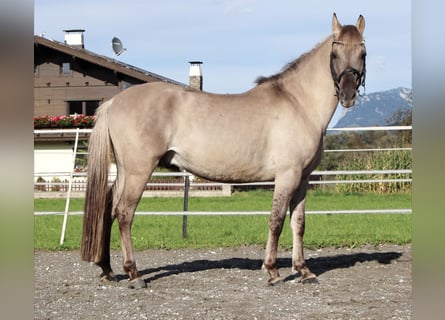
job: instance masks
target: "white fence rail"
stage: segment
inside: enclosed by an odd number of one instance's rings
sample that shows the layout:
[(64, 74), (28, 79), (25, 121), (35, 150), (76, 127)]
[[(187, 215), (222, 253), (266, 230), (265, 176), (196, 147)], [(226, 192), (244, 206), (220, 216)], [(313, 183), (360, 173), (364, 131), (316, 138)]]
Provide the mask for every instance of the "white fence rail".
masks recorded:
[[(66, 189), (70, 180), (70, 179), (83, 178), (81, 181), (73, 181), (77, 186), (85, 188), (86, 184), (86, 173), (76, 173), (72, 175), (68, 172), (56, 172), (54, 173), (36, 173), (34, 177), (51, 177), (56, 176), (60, 178), (65, 178), (63, 182), (54, 182), (50, 181), (40, 182), (35, 182), (34, 185), (38, 188), (40, 186), (49, 189), (53, 187), (61, 189)], [(392, 174), (405, 175), (412, 175), (412, 170), (410, 169), (393, 170), (344, 170), (322, 171), (313, 171), (312, 176), (335, 176), (340, 175), (344, 176), (349, 175), (388, 175)], [(367, 179), (345, 180), (313, 180), (309, 181), (309, 184), (314, 184), (367, 183), (396, 182), (412, 182), (412, 178), (382, 178), (380, 179)], [(190, 186), (195, 188), (204, 187), (242, 186), (274, 186), (274, 182), (231, 183), (231, 184), (210, 181), (206, 182), (190, 182)], [(194, 177), (191, 173), (173, 172), (163, 173), (161, 172), (154, 172), (151, 177), (187, 177), (192, 178)], [(184, 187), (184, 182), (147, 182), (146, 186)], [(116, 175), (109, 175), (109, 181), (114, 181)]]
[[(160, 212), (150, 211), (137, 211), (136, 215), (146, 216), (149, 215), (157, 216), (155, 215), (170, 216), (181, 216), (185, 215), (190, 216), (198, 216), (221, 215), (269, 215), (271, 211), (164, 211)], [(370, 209), (358, 210), (355, 209), (351, 210), (308, 210), (304, 213), (311, 215), (340, 214), (410, 214), (412, 213), (411, 209)], [(52, 212), (34, 212), (34, 216), (53, 215), (64, 215), (64, 212), (58, 212), (54, 211)], [(79, 215), (83, 215), (83, 211), (72, 211), (67, 214), (74, 216)]]

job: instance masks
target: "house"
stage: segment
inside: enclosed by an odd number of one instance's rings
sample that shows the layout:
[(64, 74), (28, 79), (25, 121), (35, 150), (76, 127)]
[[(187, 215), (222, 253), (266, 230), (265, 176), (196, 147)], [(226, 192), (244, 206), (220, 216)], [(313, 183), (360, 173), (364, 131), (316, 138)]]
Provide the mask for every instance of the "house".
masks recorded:
[[(39, 36), (34, 36), (34, 116), (53, 116), (78, 114), (93, 115), (99, 105), (121, 91), (131, 86), (144, 83), (159, 81), (171, 83), (181, 86), (188, 87), (188, 85), (116, 60), (116, 59), (97, 54), (86, 49), (84, 45), (84, 29), (73, 29), (65, 31), (64, 43)], [(55, 178), (53, 174), (50, 178), (44, 176), (56, 172), (70, 172), (72, 168), (72, 158), (75, 136), (73, 132), (62, 132), (60, 130), (36, 131), (34, 137), (34, 163), (35, 180), (40, 176), (46, 180)], [(199, 62), (193, 61), (190, 67), (190, 80), (196, 82), (197, 70), (200, 71)], [(85, 148), (88, 134), (83, 133), (79, 135), (79, 149)], [(198, 83), (198, 89), (202, 88), (202, 82)], [(80, 157), (78, 166), (82, 165)]]
[[(96, 108), (104, 101), (132, 85), (149, 82), (160, 81), (172, 83), (183, 86), (187, 85), (148, 71), (123, 63), (111, 58), (94, 53), (85, 49), (83, 42), (83, 30), (78, 29), (74, 30), (65, 30), (65, 43), (34, 35), (34, 95), (35, 99), (34, 116), (80, 114), (93, 115)], [(82, 34), (79, 41), (68, 36), (76, 32)]]

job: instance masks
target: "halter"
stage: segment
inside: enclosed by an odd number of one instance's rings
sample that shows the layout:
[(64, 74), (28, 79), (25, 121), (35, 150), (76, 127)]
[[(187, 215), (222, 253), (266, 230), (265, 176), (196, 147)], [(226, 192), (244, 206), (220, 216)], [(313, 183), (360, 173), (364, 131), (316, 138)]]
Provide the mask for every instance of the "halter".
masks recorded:
[[(333, 63), (334, 56), (331, 50), (330, 61), (330, 65), (331, 73), (334, 84), (336, 91), (336, 96), (339, 97), (340, 85), (341, 78), (347, 73), (351, 73), (355, 76), (357, 85), (356, 86), (356, 90), (360, 95), (360, 91), (359, 89), (362, 85), (365, 91), (366, 66), (364, 58), (363, 64), (363, 68), (361, 72), (354, 68), (349, 67), (344, 70), (337, 76)], [(349, 43), (341, 41), (333, 40), (332, 45), (336, 44), (347, 45), (365, 45), (365, 41), (353, 43)]]

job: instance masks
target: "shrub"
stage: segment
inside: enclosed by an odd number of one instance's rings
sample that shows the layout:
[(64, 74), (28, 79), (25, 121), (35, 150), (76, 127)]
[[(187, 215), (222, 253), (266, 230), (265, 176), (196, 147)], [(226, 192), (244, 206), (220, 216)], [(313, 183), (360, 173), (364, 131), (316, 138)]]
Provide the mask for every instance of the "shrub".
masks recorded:
[(61, 180), (59, 178), (55, 177), (51, 180), (52, 186), (51, 190), (54, 191), (60, 191), (62, 188), (61, 184), (60, 186)]
[[(35, 188), (36, 190), (41, 191), (45, 191), (46, 187), (45, 185), (37, 185)], [(46, 181), (45, 179), (40, 176), (36, 179), (37, 184), (38, 183), (45, 183)]]

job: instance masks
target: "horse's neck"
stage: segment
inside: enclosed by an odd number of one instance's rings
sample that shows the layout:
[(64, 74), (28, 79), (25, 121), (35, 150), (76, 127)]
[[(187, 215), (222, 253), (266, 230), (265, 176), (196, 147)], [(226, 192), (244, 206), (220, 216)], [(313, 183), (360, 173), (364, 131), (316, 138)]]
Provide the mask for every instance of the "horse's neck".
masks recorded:
[(338, 99), (335, 95), (335, 89), (331, 75), (329, 62), (330, 57), (332, 37), (329, 37), (321, 43), (307, 59), (297, 70), (286, 75), (287, 79), (283, 83), (290, 94), (295, 96), (297, 102), (301, 102), (301, 106), (297, 107), (306, 109), (309, 113), (315, 115), (310, 117), (314, 122), (324, 132), (332, 117), (338, 104)]

